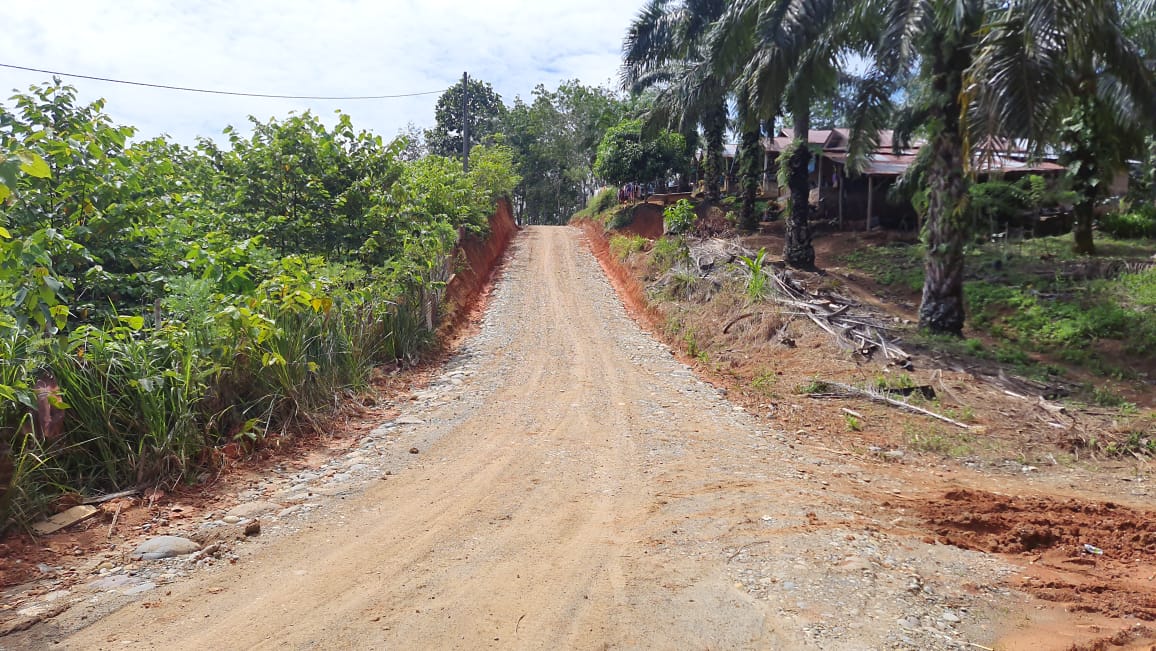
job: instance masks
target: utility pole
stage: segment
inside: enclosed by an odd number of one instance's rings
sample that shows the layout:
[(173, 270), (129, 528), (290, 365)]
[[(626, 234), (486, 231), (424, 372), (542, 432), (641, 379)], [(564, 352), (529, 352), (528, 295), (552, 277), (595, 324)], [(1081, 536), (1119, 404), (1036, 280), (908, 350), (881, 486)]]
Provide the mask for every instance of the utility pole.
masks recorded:
[(462, 130), (463, 138), (463, 144), (462, 148), (463, 158), (463, 171), (468, 173), (469, 169), (469, 151), (470, 147), (469, 142), (470, 138), (469, 131), (469, 118), (468, 99), (469, 95), (468, 86), (468, 73), (463, 72), (462, 83), (463, 90), (462, 97), (462, 120), (463, 126)]

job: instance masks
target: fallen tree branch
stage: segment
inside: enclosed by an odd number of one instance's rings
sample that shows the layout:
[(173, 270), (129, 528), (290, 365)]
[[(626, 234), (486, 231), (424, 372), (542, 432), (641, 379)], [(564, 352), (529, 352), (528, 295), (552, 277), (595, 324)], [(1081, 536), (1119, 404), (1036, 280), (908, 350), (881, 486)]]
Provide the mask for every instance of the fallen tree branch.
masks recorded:
[(734, 318), (725, 325), (722, 331), (724, 335), (725, 334), (729, 333), (730, 328), (740, 321), (752, 317), (757, 313), (751, 312), (747, 313), (741, 314)]
[(89, 498), (82, 501), (81, 504), (87, 505), (104, 503), (119, 498), (134, 495), (140, 492), (140, 487), (96, 497)]
[(972, 430), (971, 426), (938, 413), (895, 399), (874, 391), (836, 382), (826, 381), (820, 381), (826, 385), (852, 395), (866, 397), (870, 399), (934, 418), (953, 425), (965, 430)]

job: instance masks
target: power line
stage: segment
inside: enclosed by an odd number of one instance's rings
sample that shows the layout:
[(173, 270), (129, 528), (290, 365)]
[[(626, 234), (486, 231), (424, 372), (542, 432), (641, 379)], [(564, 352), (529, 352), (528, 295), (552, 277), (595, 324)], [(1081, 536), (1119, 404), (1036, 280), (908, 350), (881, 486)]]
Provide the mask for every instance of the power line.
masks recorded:
[(368, 96), (302, 96), (241, 92), (196, 88), (123, 80), (103, 77), (47, 70), (36, 68), (0, 63), (0, 67), (65, 77), (69, 77), (127, 85), (188, 92), (220, 95), (278, 99), (317, 100), (333, 101), (338, 100), (373, 100), (403, 98), (443, 93), (445, 89), (433, 91), (397, 94)]

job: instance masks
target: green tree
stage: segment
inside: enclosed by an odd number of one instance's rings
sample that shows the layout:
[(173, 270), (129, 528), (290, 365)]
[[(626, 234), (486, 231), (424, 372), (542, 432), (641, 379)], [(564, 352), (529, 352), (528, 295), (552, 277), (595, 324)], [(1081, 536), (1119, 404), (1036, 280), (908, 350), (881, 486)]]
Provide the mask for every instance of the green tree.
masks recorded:
[(1009, 136), (1024, 136), (1038, 149), (1049, 145), (1060, 146), (1076, 198), (1075, 207), (1074, 250), (1079, 253), (1094, 254), (1093, 227), (1095, 202), (1103, 197), (1112, 178), (1127, 167), (1127, 160), (1145, 156), (1144, 137), (1156, 131), (1156, 85), (1151, 58), (1156, 50), (1156, 4), (1151, 0), (1073, 0), (1066, 2), (1039, 0), (1013, 0), (993, 14), (980, 43), (968, 80), (969, 110), (974, 113), (970, 130), (973, 143)]
[(681, 135), (667, 131), (661, 131), (653, 136), (645, 135), (641, 120), (627, 120), (607, 131), (599, 147), (594, 169), (598, 177), (611, 184), (619, 185), (634, 181), (638, 182), (663, 181), (685, 168), (687, 162), (685, 158), (685, 141)]
[(529, 223), (564, 223), (575, 212), (581, 209), (597, 188), (593, 167), (599, 144), (606, 130), (618, 123), (627, 112), (627, 102), (608, 89), (585, 86), (570, 80), (552, 91), (540, 85), (534, 89), (530, 103), (517, 97), (507, 115), (504, 141), (514, 149), (522, 181), (514, 192), (515, 208), (522, 219)]
[(460, 158), (462, 154), (463, 94), (468, 90), (468, 104), (469, 132), (471, 144), (489, 144), (497, 134), (501, 133), (504, 118), (507, 110), (499, 94), (495, 92), (489, 83), (470, 78), (465, 86), (460, 81), (445, 91), (438, 99), (435, 109), (435, 127), (426, 131), (425, 138), (429, 153), (443, 156)]
[(711, 28), (726, 9), (727, 0), (653, 0), (640, 11), (628, 30), (623, 47), (622, 85), (636, 93), (649, 89), (657, 89), (649, 120), (685, 129), (694, 124), (701, 125), (705, 137), (702, 165), (708, 199), (718, 200), (721, 194), (723, 140), (728, 119), (727, 100), (730, 90), (727, 77), (717, 74), (707, 65), (704, 57)]
[(733, 79), (741, 97), (745, 96), (752, 107), (745, 112), (754, 117), (770, 119), (786, 108), (792, 122), (794, 141), (779, 160), (788, 171), (786, 180), (790, 191), (790, 214), (786, 223), (784, 258), (792, 266), (807, 268), (814, 265), (815, 256), (809, 219), (810, 167), (813, 157), (808, 143), (814, 106), (831, 104), (840, 83), (849, 77), (839, 67), (849, 52), (864, 48), (857, 24), (845, 17), (853, 14), (856, 4), (850, 1), (774, 0), (734, 0), (717, 22), (712, 32), (707, 57), (711, 70), (716, 74)]

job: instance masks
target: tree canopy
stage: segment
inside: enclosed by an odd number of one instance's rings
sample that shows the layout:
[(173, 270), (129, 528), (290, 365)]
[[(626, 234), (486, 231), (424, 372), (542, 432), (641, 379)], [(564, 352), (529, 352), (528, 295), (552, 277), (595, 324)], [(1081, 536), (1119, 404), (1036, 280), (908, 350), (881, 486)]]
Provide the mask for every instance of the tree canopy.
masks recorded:
[(468, 90), (467, 112), (469, 119), (469, 132), (471, 144), (488, 144), (493, 141), (494, 136), (502, 131), (506, 110), (500, 95), (496, 93), (488, 82), (469, 78), (466, 86), (460, 81), (448, 89), (439, 97), (435, 109), (435, 126), (424, 134), (429, 153), (450, 157), (461, 157), (463, 140), (463, 94)]
[(685, 170), (688, 163), (685, 151), (686, 145), (683, 135), (664, 130), (651, 135), (645, 134), (641, 120), (634, 119), (622, 122), (607, 131), (598, 148), (594, 170), (598, 177), (611, 184), (622, 184), (633, 181), (648, 182), (658, 180), (664, 181), (671, 176)]

